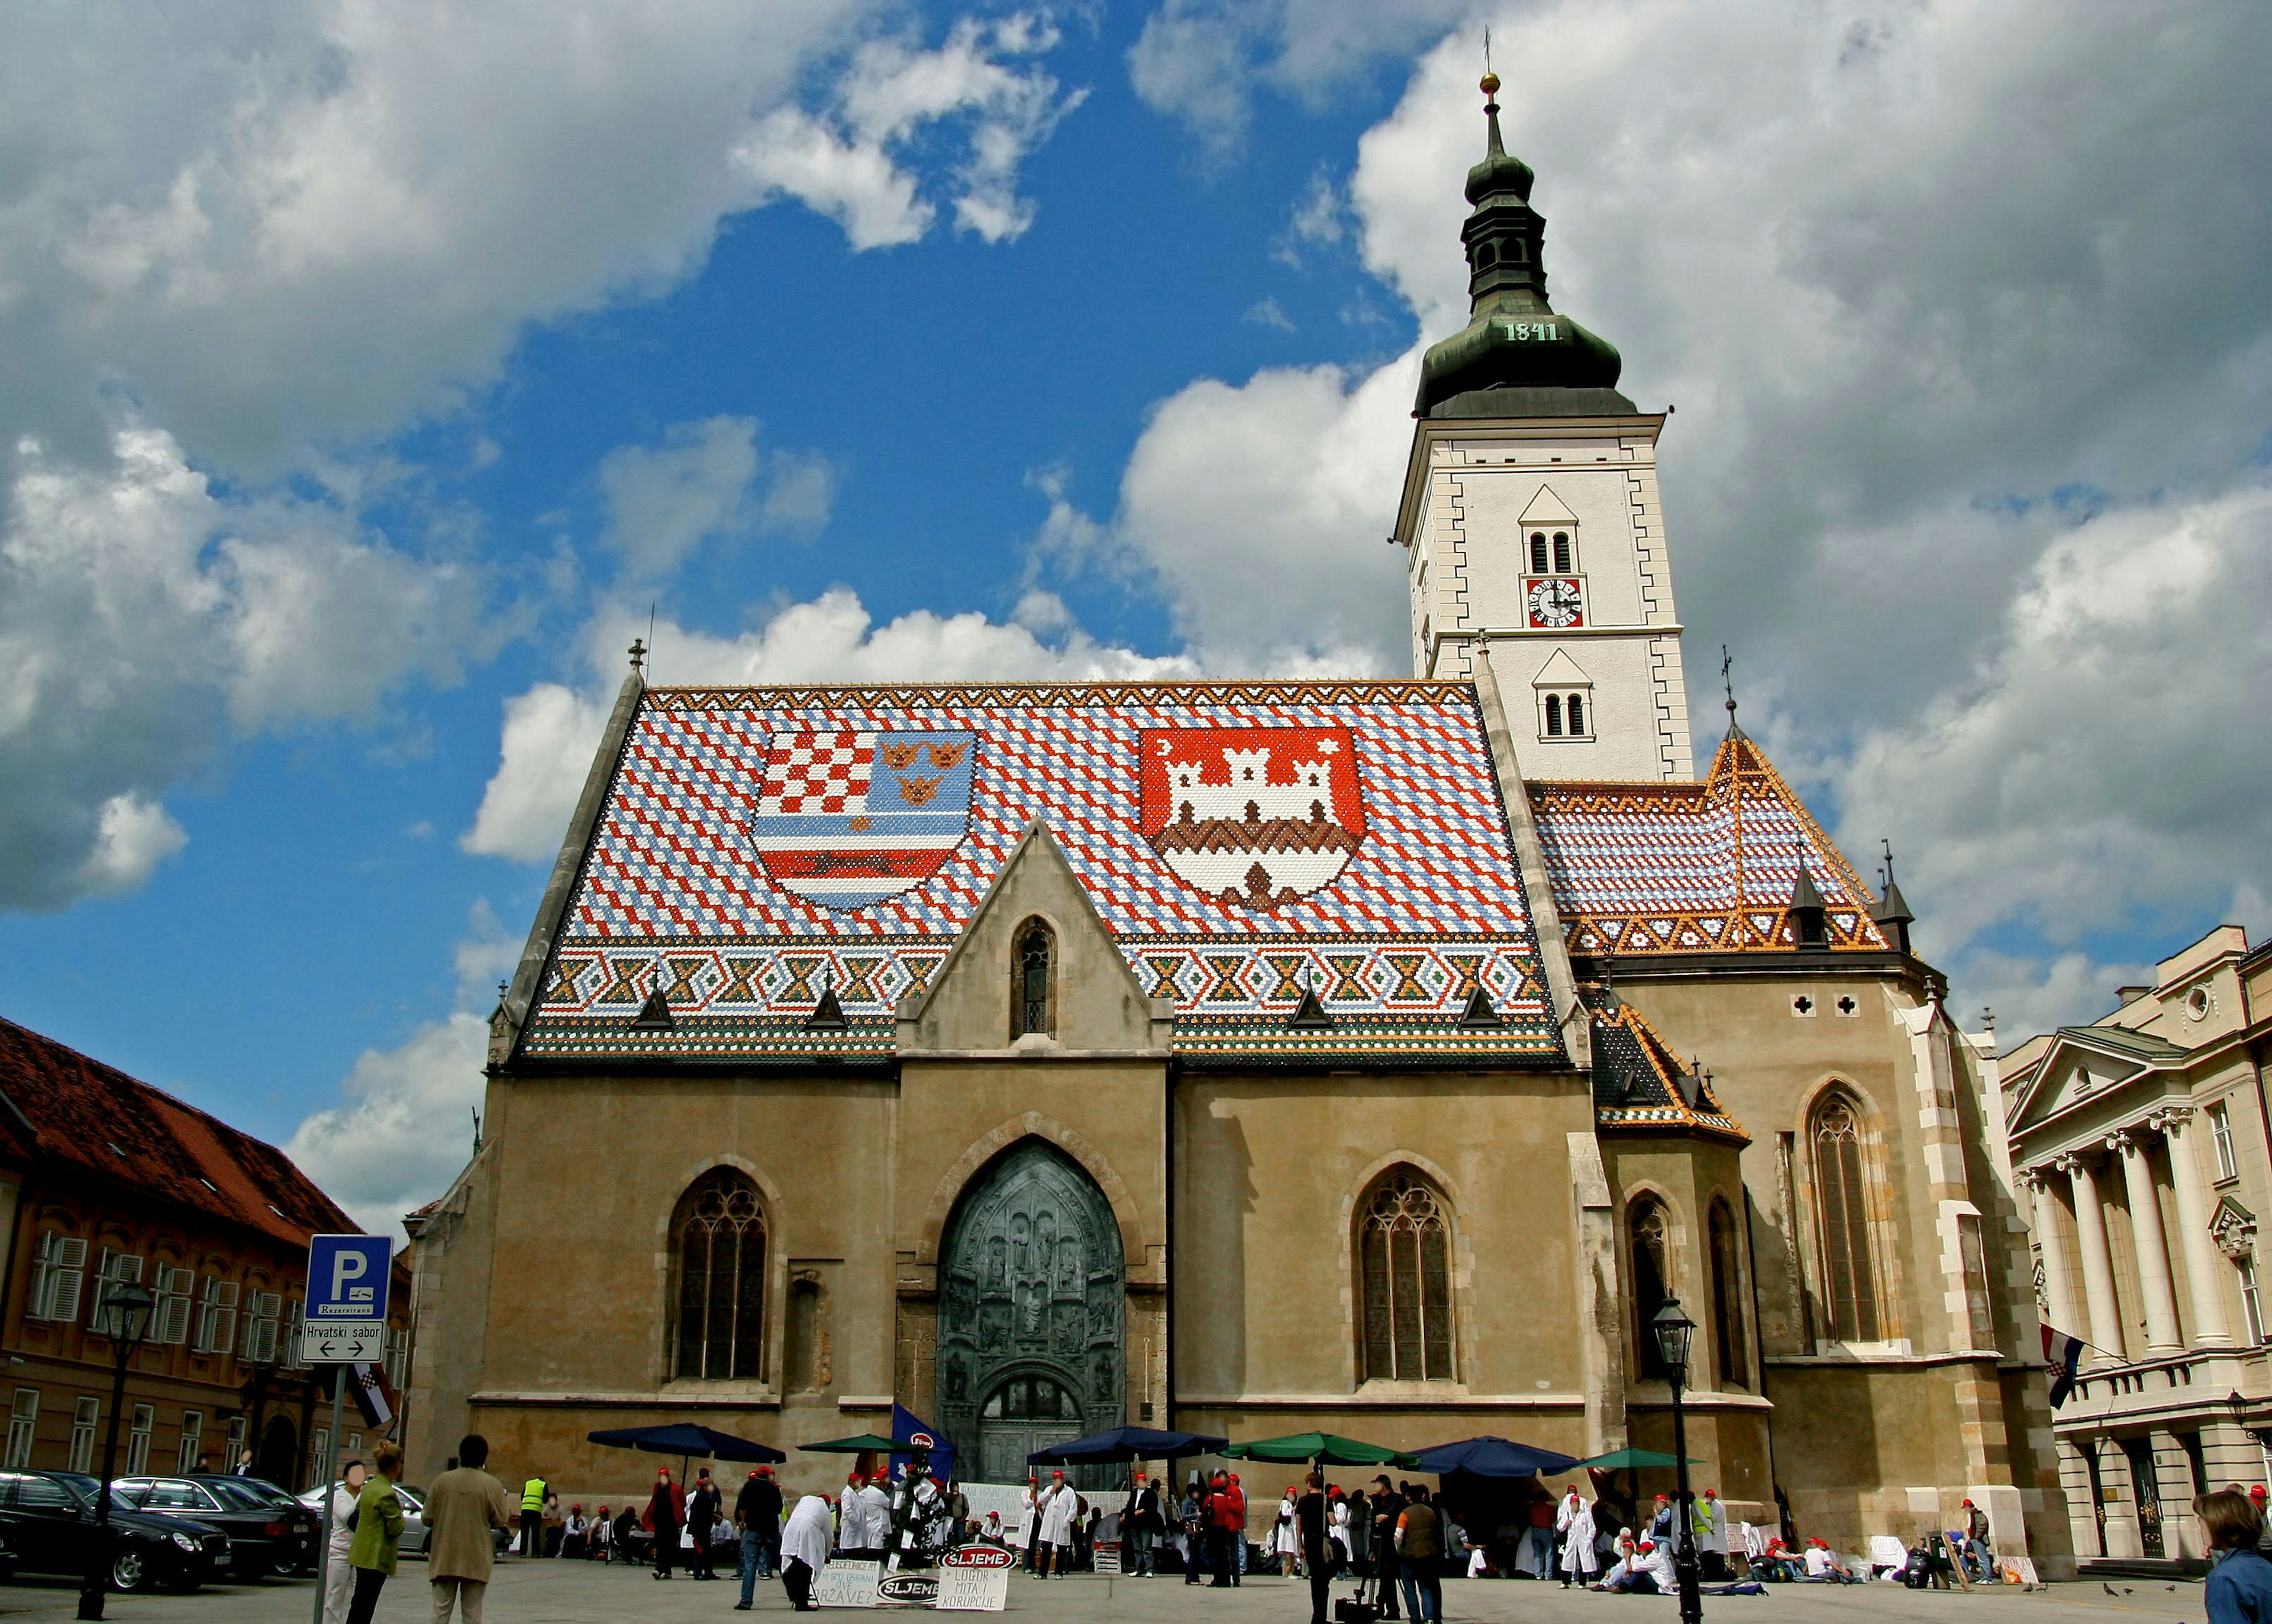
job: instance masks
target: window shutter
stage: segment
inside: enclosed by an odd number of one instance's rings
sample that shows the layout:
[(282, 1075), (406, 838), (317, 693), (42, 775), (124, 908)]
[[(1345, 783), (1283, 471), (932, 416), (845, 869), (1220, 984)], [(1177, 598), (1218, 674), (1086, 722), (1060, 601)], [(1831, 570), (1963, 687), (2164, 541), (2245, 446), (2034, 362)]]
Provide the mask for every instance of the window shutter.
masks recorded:
[(89, 1328), (94, 1334), (114, 1337), (121, 1334), (116, 1314), (101, 1305), (114, 1286), (141, 1283), (146, 1261), (139, 1256), (116, 1252), (106, 1247), (99, 1260), (93, 1302), (89, 1306)]
[(158, 1300), (153, 1314), (154, 1321), (153, 1340), (161, 1343), (182, 1344), (189, 1339), (195, 1276), (190, 1269), (160, 1264), (157, 1269)]
[(74, 1321), (79, 1313), (87, 1241), (49, 1231), (42, 1235), (41, 1250), (46, 1263), (41, 1292), (35, 1292), (35, 1317), (58, 1321)]

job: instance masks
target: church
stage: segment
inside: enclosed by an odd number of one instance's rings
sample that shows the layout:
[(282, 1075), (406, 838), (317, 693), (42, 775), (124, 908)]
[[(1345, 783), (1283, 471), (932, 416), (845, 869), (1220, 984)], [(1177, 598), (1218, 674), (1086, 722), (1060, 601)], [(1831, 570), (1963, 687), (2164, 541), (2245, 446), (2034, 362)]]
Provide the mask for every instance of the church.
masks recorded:
[(792, 1450), (786, 1482), (816, 1488), (841, 1467), (795, 1445), (886, 1426), (894, 1402), (935, 1422), (975, 1479), (1020, 1480), (1030, 1449), (1127, 1422), (1250, 1439), (1318, 1428), (1402, 1448), (1494, 1433), (1575, 1455), (1671, 1447), (1670, 1389), (1645, 1325), (1670, 1296), (1700, 1325), (1686, 1383), (1690, 1452), (1736, 1515), (1860, 1549), (1866, 1537), (1958, 1526), (1966, 1497), (1989, 1512), (1999, 1551), (2071, 1572), (2027, 1238), (1980, 1050), (1951, 1023), (1895, 885), (1866, 885), (1735, 719), (1698, 770), (1655, 447), (1668, 423), (1618, 393), (1618, 352), (1549, 303), (1531, 169), (1504, 150), (1495, 101), (1467, 189), (1472, 321), (1426, 354), (1394, 536), (1408, 565), (1414, 674), (1384, 680), (710, 688), (648, 687), (634, 654), (515, 975), (492, 1018), (484, 1142), (446, 1195), (416, 1215), (410, 1469), (429, 1474), (475, 1429), (506, 1473), (542, 1473), (572, 1500), (639, 1481), (645, 1469), (585, 1441), (593, 1429), (690, 1419)]

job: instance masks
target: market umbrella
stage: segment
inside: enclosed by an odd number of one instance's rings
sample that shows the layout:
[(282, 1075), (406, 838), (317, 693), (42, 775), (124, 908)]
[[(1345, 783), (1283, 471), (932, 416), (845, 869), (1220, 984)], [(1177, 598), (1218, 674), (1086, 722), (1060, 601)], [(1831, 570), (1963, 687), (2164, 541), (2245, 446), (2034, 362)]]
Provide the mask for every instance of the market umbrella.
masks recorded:
[[(1674, 1456), (1637, 1448), (1627, 1448), (1575, 1463), (1588, 1469), (1604, 1471), (1640, 1468), (1670, 1468), (1680, 1463)], [(1694, 1457), (1689, 1457), (1687, 1464), (1705, 1463)]]
[(1402, 1452), (1332, 1434), (1313, 1432), (1229, 1445), (1216, 1452), (1229, 1459), (1247, 1459), (1276, 1463), (1320, 1463), (1342, 1465), (1393, 1464), (1410, 1469), (1416, 1467), (1413, 1457)]
[(1143, 1460), (1167, 1460), (1219, 1449), (1228, 1442), (1225, 1438), (1134, 1426), (1125, 1426), (1036, 1451), (1027, 1456), (1030, 1465), (1060, 1465), (1128, 1463)]
[(632, 1448), (647, 1452), (720, 1460), (775, 1463), (786, 1461), (785, 1454), (770, 1447), (690, 1422), (647, 1427), (589, 1432), (588, 1441), (610, 1447)]
[(1457, 1473), (1495, 1478), (1526, 1478), (1543, 1473), (1560, 1472), (1578, 1464), (1578, 1458), (1494, 1436), (1481, 1436), (1416, 1451), (1411, 1456), (1416, 1470), (1439, 1477)]
[(820, 1452), (850, 1454), (888, 1454), (906, 1448), (893, 1439), (869, 1433), (796, 1446), (801, 1452)]

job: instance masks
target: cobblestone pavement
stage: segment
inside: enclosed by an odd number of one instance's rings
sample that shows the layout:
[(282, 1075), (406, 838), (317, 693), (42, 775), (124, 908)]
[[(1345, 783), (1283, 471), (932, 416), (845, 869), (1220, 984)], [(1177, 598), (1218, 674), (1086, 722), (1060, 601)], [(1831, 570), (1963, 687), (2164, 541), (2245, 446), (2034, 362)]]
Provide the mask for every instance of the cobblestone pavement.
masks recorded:
[[(2205, 1624), (2199, 1582), (2085, 1580), (2027, 1594), (2013, 1591), (1915, 1593), (1884, 1584), (1850, 1587), (1774, 1586), (1761, 1598), (1706, 1598), (1707, 1620), (1756, 1620), (1758, 1624), (1887, 1624), (1947, 1620), (1966, 1624)], [(655, 1583), (646, 1570), (563, 1561), (501, 1563), (489, 1597), (485, 1624), (642, 1624), (731, 1619), (739, 1585), (735, 1581)], [(1307, 1584), (1298, 1581), (1252, 1577), (1236, 1591), (1186, 1587), (1178, 1579), (1110, 1580), (1086, 1575), (1045, 1583), (1013, 1575), (1008, 1611), (1073, 1623), (1106, 1619), (1162, 1624), (1308, 1624)], [(1526, 1582), (1450, 1581), (1444, 1585), (1446, 1624), (1675, 1624), (1670, 1599), (1591, 1594)], [(108, 1617), (132, 1624), (308, 1624), (314, 1587), (303, 1581), (210, 1588), (191, 1596), (111, 1597)], [(0, 1584), (0, 1618), (71, 1618), (76, 1607), (76, 1590), (64, 1582)], [(431, 1611), (422, 1562), (406, 1561), (381, 1598), (378, 1624), (424, 1624)], [(790, 1612), (778, 1583), (758, 1587), (756, 1611)], [(978, 1624), (984, 1615), (951, 1615)]]

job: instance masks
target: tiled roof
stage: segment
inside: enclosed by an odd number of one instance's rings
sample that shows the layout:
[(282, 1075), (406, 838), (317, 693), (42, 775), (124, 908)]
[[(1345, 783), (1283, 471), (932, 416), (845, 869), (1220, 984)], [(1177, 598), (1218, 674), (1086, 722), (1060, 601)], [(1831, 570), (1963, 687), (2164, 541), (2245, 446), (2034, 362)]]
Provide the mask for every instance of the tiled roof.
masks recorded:
[(1738, 730), (1721, 745), (1707, 776), (1699, 782), (1533, 782), (1529, 788), (1553, 891), (1573, 954), (1631, 955), (1790, 950), (1796, 944), (1787, 915), (1802, 860), (1826, 907), (1827, 946), (1835, 950), (1884, 950), (1889, 946), (1868, 911), (1874, 898), (1753, 742)]
[[(354, 1232), (359, 1228), (280, 1151), (135, 1078), (0, 1018), (0, 1093), (15, 1111), (0, 1109), (0, 1152), (33, 1164), (49, 1156), (106, 1180), (258, 1231), (295, 1247), (314, 1232)], [(26, 1124), (37, 1139), (23, 1134)]]
[(2148, 1062), (2171, 1062), (2182, 1060), (2189, 1051), (2155, 1033), (2107, 1024), (2058, 1028), (2059, 1037), (2088, 1045), (2104, 1048)]
[(1594, 1089), (1597, 1124), (1601, 1128), (1644, 1130), (1691, 1129), (1746, 1144), (1751, 1135), (1719, 1104), (1707, 1076), (1682, 1062), (1638, 1010), (1622, 1001), (1608, 988), (1593, 983), (1579, 989), (1593, 1017)]
[[(1045, 822), (1147, 992), (1176, 1001), (1176, 1045), (1184, 1055), (1308, 1060), (1345, 1054), (1424, 1064), (1467, 1059), (1550, 1062), (1562, 1059), (1474, 690), (1466, 683), (1380, 682), (646, 691), (641, 698), (519, 1049), (527, 1058), (890, 1056), (895, 1006), (938, 969), (1028, 826)], [(1314, 986), (1334, 1024), (1319, 1031), (1286, 1029), (1306, 985)], [(848, 1021), (837, 1033), (803, 1029), (823, 987), (833, 989)], [(658, 984), (667, 992), (673, 1025), (634, 1029), (633, 1019)], [(1483, 1028), (1459, 1019), (1478, 979), (1503, 1024)]]

